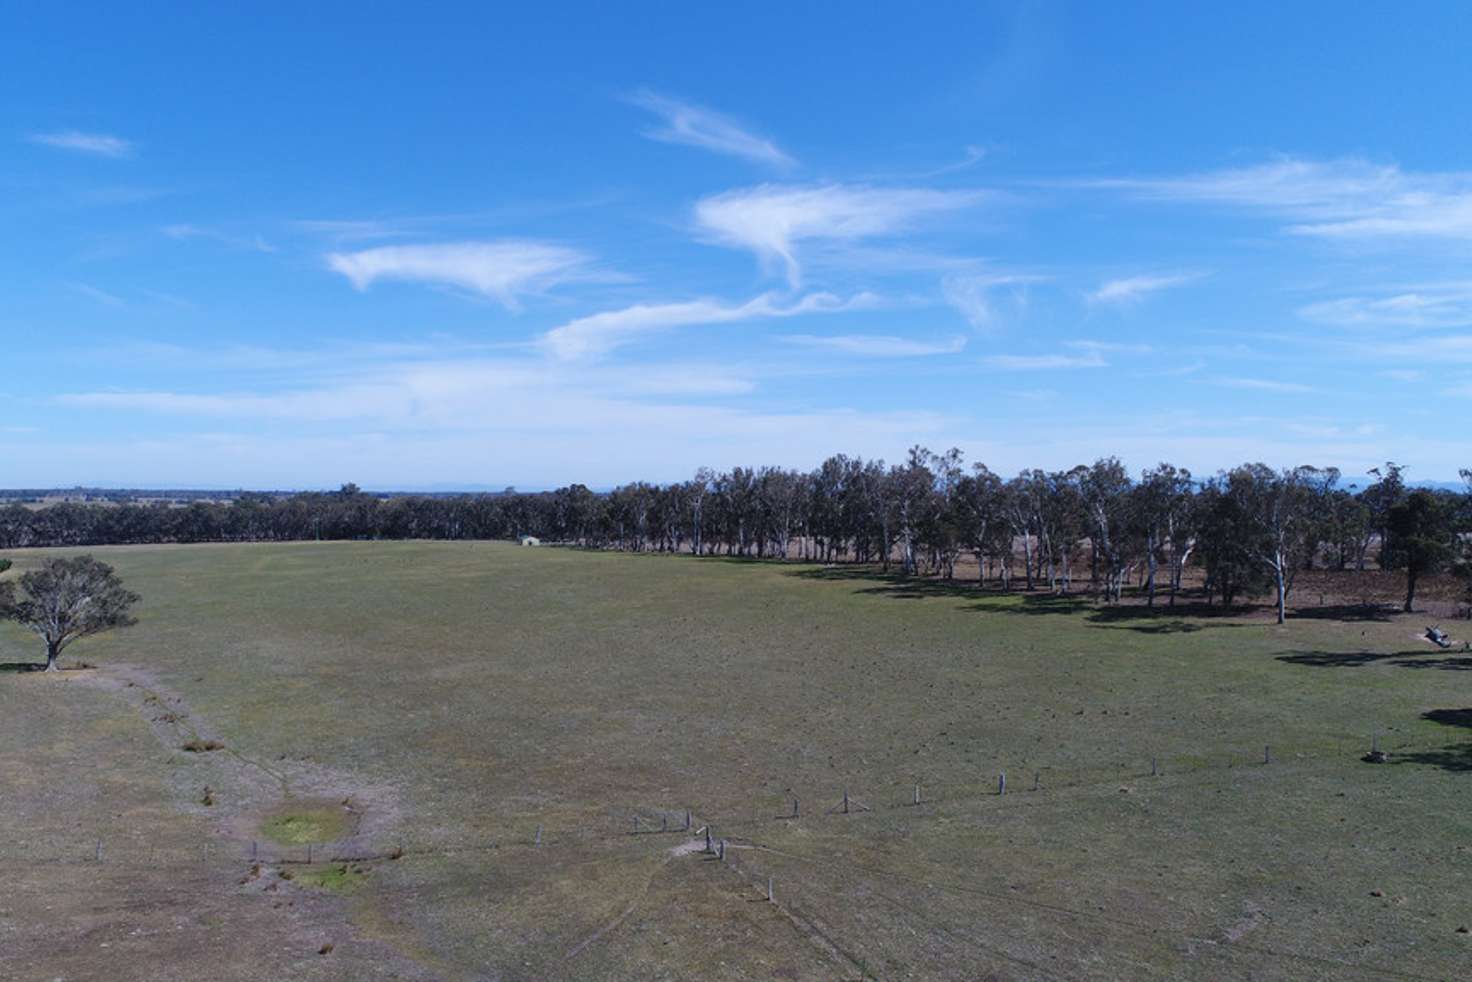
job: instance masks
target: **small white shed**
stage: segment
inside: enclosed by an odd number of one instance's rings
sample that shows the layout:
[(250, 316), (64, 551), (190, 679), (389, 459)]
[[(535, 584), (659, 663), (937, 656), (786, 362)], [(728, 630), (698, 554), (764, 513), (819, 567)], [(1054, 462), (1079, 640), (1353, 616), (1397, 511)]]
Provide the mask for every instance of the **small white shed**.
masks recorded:
[(523, 535), (519, 537), (519, 541), (522, 546), (540, 546), (541, 544), (540, 539), (534, 536), (528, 535)]

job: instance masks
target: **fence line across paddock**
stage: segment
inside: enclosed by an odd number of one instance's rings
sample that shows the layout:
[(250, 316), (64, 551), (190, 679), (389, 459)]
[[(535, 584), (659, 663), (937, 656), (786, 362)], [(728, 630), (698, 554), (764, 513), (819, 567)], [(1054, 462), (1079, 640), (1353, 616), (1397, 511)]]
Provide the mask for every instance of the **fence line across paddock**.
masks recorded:
[[(226, 859), (275, 867), (373, 863), (464, 854), (528, 851), (553, 853), (560, 847), (591, 843), (616, 843), (649, 836), (676, 837), (713, 829), (726, 838), (750, 838), (765, 829), (795, 821), (808, 826), (899, 816), (915, 821), (951, 817), (965, 809), (1061, 806), (1079, 795), (1124, 782), (1146, 782), (1155, 794), (1188, 791), (1204, 779), (1231, 772), (1256, 773), (1267, 769), (1308, 765), (1321, 760), (1352, 760), (1380, 750), (1384, 741), (1371, 732), (1365, 737), (1344, 737), (1301, 746), (1262, 743), (1257, 749), (1153, 756), (1139, 762), (1108, 767), (1029, 766), (979, 775), (975, 782), (918, 783), (909, 779), (882, 785), (852, 783), (813, 790), (805, 798), (753, 795), (759, 804), (745, 810), (676, 808), (629, 809), (624, 820), (551, 827), (530, 821), (464, 838), (415, 843), (407, 837), (379, 836), (377, 848), (346, 850), (331, 843), (282, 846), (263, 839), (253, 841), (215, 836), (163, 843), (138, 830), (81, 832), (65, 846), (42, 849), (14, 836), (0, 841), (0, 863), (99, 864), (142, 869), (198, 865)], [(1391, 761), (1397, 754), (1446, 752), (1447, 744), (1385, 744)]]

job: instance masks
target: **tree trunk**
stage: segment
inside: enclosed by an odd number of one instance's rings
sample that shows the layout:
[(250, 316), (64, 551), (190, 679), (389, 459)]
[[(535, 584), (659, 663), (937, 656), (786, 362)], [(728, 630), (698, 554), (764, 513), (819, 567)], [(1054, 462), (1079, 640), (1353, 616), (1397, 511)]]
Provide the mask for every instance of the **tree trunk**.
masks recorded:
[(1147, 606), (1153, 608), (1155, 600), (1156, 573), (1158, 564), (1156, 552), (1157, 546), (1152, 535), (1147, 541), (1147, 574), (1146, 578)]
[(1414, 568), (1408, 568), (1407, 577), (1407, 590), (1403, 608), (1403, 612), (1409, 613), (1412, 612), (1417, 579), (1417, 574)]
[(1286, 589), (1284, 575), (1281, 564), (1275, 570), (1275, 580), (1277, 591), (1277, 621), (1280, 625), (1286, 622)]
[(59, 646), (53, 642), (48, 642), (47, 647), (47, 662), (45, 672), (57, 672), (60, 670), (58, 665), (59, 651)]

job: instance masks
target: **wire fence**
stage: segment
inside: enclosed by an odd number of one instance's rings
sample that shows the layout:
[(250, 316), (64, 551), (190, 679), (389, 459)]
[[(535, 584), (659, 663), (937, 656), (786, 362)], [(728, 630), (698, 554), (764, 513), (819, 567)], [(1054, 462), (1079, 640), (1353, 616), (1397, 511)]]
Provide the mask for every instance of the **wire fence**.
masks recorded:
[(554, 826), (519, 820), (474, 833), (422, 841), (379, 834), (370, 847), (350, 842), (283, 845), (269, 840), (210, 835), (186, 840), (163, 840), (146, 829), (100, 830), (59, 844), (56, 832), (37, 842), (20, 835), (0, 840), (0, 863), (99, 864), (137, 868), (172, 868), (229, 861), (278, 866), (382, 862), (480, 854), (555, 853), (562, 849), (625, 844), (651, 836), (676, 839), (712, 830), (727, 838), (752, 839), (767, 830), (794, 822), (821, 829), (837, 822), (903, 817), (907, 822), (956, 817), (966, 809), (1065, 806), (1079, 795), (1128, 783), (1149, 782), (1153, 793), (1190, 793), (1199, 783), (1232, 773), (1247, 775), (1285, 766), (1303, 767), (1326, 761), (1417, 759), (1415, 755), (1445, 752), (1446, 744), (1388, 743), (1372, 733), (1364, 737), (1327, 738), (1308, 743), (1158, 755), (1117, 765), (1037, 764), (995, 771), (972, 781), (867, 783), (824, 788), (805, 798), (763, 794), (750, 797), (751, 805), (737, 810), (728, 806), (627, 810), (624, 820)]

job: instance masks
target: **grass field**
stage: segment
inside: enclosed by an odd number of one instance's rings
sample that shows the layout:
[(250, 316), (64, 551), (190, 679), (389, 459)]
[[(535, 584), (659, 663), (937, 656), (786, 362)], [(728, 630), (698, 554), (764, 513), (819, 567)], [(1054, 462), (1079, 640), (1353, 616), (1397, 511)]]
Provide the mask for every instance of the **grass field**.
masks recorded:
[[(0, 670), (0, 976), (19, 978), (879, 979), (966, 978), (1460, 978), (1472, 963), (1472, 922), (1472, 657), (1427, 646), (1413, 617), (1205, 618), (887, 579), (862, 570), (455, 543), (360, 543), (96, 549), (143, 598), (137, 627), (75, 644), (67, 659), (97, 667), (56, 676)], [(724, 862), (682, 847), (685, 809), (731, 844)], [(35, 660), (36, 645), (13, 626), (0, 627), (0, 663)], [(1375, 734), (1391, 763), (1361, 763)], [(14, 552), (19, 569), (42, 554)], [(848, 788), (851, 814), (834, 813)]]

